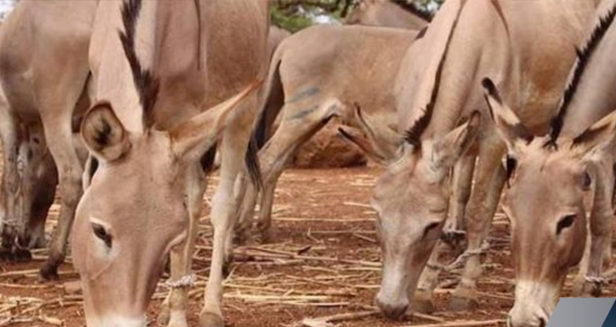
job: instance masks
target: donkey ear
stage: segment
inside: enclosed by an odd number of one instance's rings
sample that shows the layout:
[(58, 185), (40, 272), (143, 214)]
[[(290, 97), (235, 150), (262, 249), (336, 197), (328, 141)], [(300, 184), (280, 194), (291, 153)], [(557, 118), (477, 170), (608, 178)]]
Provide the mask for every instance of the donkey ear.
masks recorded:
[(254, 83), (233, 97), (199, 114), (187, 121), (175, 127), (168, 132), (170, 136), (174, 153), (179, 157), (199, 160), (215, 143), (218, 137), (225, 127), (228, 114), (235, 108), (262, 83), (259, 81)]
[(434, 143), (432, 150), (432, 164), (439, 170), (443, 171), (448, 170), (453, 167), (458, 160), (471, 146), (474, 142), (478, 133), (481, 120), (481, 116), (478, 111), (474, 111), (465, 123), (450, 132), (444, 137)]
[(504, 103), (497, 89), (492, 80), (488, 78), (483, 78), (482, 85), (484, 89), (484, 96), (488, 105), (491, 116), (495, 124), (498, 133), (506, 144), (510, 153), (518, 153), (522, 147), (531, 142), (534, 136), (526, 128), (521, 122), (517, 115)]
[(616, 140), (616, 111), (614, 111), (597, 122), (573, 139), (571, 148), (577, 156), (582, 156), (590, 152), (600, 146)]
[[(356, 122), (367, 136), (363, 140), (357, 139), (353, 140), (352, 138), (347, 137), (350, 141), (356, 144), (370, 156), (376, 158), (382, 158), (376, 161), (386, 162), (396, 157), (398, 150), (403, 142), (403, 137), (395, 131), (384, 124), (375, 121), (363, 113), (362, 112), (358, 104), (354, 104), (355, 108), (354, 114), (354, 118)], [(360, 141), (364, 143), (360, 145), (357, 141)]]
[(109, 162), (117, 159), (127, 152), (131, 146), (127, 132), (120, 121), (115, 114), (109, 102), (100, 102), (93, 106), (85, 115), (82, 122), (80, 130), (81, 135), (88, 150), (103, 162)]
[(349, 129), (338, 128), (338, 132), (341, 137), (357, 146), (362, 152), (372, 160), (378, 164), (385, 167), (388, 163), (388, 158), (384, 158), (373, 146), (373, 144), (365, 136), (360, 133), (354, 132)]

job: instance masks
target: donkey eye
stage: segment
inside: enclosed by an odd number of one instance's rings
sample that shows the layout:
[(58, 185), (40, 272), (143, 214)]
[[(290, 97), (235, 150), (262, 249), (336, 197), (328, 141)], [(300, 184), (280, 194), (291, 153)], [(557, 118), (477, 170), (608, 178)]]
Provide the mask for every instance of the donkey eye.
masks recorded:
[(107, 247), (111, 248), (112, 244), (112, 238), (111, 236), (102, 225), (96, 223), (92, 223), (92, 227), (94, 235), (105, 243)]
[(576, 216), (575, 214), (571, 214), (565, 216), (558, 222), (556, 230), (556, 234), (559, 236), (563, 229), (568, 228), (572, 226), (575, 220)]
[(589, 190), (592, 182), (591, 178), (588, 172), (585, 172), (583, 176), (582, 185), (584, 190)]
[(425, 238), (427, 234), (431, 232), (433, 230), (441, 224), (437, 222), (432, 222), (425, 227), (422, 238)]

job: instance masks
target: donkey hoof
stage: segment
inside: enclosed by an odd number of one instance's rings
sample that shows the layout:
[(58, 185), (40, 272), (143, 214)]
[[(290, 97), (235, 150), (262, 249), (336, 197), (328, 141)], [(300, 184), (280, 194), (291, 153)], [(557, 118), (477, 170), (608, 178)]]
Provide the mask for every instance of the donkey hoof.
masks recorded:
[(421, 292), (417, 291), (415, 295), (412, 303), (411, 308), (416, 312), (424, 313), (429, 314), (434, 312), (435, 308), (434, 303), (429, 293), (425, 292)]
[(199, 327), (225, 327), (224, 322), (222, 318), (218, 315), (213, 313), (207, 312), (205, 312), (201, 314), (199, 323)]
[(13, 261), (14, 257), (14, 256), (11, 250), (6, 248), (0, 248), (0, 261)]
[(239, 231), (235, 231), (233, 241), (234, 244), (239, 246), (247, 244), (248, 238), (249, 238), (248, 233), (244, 230), (237, 230)]
[(475, 297), (467, 295), (457, 295), (454, 293), (450, 301), (449, 305), (449, 309), (453, 311), (468, 311), (477, 309), (479, 305), (478, 301)]
[(57, 266), (49, 263), (45, 263), (40, 269), (40, 275), (44, 281), (47, 281), (58, 280), (59, 278)]
[(26, 249), (16, 249), (14, 252), (14, 260), (20, 262), (24, 262), (31, 261), (32, 259), (32, 255), (30, 251)]
[(259, 230), (256, 235), (255, 238), (255, 242), (258, 244), (265, 244), (270, 242), (270, 234), (268, 230), (262, 231), (263, 230)]

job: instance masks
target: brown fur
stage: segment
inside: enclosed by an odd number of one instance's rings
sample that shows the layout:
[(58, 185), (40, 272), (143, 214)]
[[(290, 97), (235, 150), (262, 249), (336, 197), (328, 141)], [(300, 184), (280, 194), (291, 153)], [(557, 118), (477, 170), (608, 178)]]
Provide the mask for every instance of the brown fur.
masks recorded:
[[(71, 123), (73, 114), (80, 115), (88, 108), (87, 79), (88, 75), (87, 52), (96, 1), (25, 1), (17, 3), (13, 11), (6, 19), (0, 32), (0, 80), (8, 105), (2, 108), (0, 120), (5, 163), (3, 172), (4, 198), (8, 219), (17, 221), (22, 245), (41, 247), (45, 245), (44, 224), (49, 202), (55, 191), (55, 181), (59, 178), (59, 191), (62, 204), (58, 225), (54, 232), (50, 246), (50, 256), (42, 271), (45, 277), (54, 277), (55, 268), (64, 258), (68, 234), (81, 190), (80, 176), (81, 172), (80, 141), (74, 138)], [(24, 174), (19, 174), (16, 168), (18, 161), (24, 168)], [(57, 17), (66, 18), (65, 24), (57, 25)], [(29, 219), (36, 219), (37, 223), (27, 227)], [(33, 154), (28, 161), (26, 153)]]
[[(211, 158), (213, 144), (219, 144), (222, 158), (220, 183), (213, 201), (211, 216), (214, 229), (212, 263), (205, 295), (205, 305), (200, 316), (200, 326), (222, 326), (222, 290), (223, 268), (232, 250), (230, 241), (237, 199), (241, 198), (243, 192), (234, 185), (242, 183), (246, 167), (243, 158), (247, 150), (258, 101), (257, 87), (265, 72), (268, 13), (266, 1), (150, 1), (102, 1), (98, 7), (90, 49), (90, 64), (96, 87), (97, 105), (88, 111), (83, 119), (81, 133), (88, 148), (99, 164), (78, 206), (72, 244), (74, 265), (81, 275), (88, 326), (144, 326), (143, 316), (161, 273), (167, 255), (171, 256), (171, 281), (177, 281), (190, 274), (192, 255), (206, 178), (202, 165), (204, 158)], [(163, 306), (160, 319), (170, 326), (186, 326), (187, 286), (173, 288)]]
[[(560, 92), (565, 86), (567, 72), (575, 57), (571, 45), (581, 43), (584, 29), (593, 9), (593, 3), (574, 1), (531, 2), (499, 1), (497, 7), (492, 0), (472, 0), (465, 3), (463, 10), (461, 1), (447, 1), (435, 17), (423, 38), (418, 40), (409, 48), (400, 70), (397, 83), (399, 130), (406, 130), (425, 114), (423, 109), (432, 97), (440, 60), (448, 46), (450, 54), (445, 60), (439, 85), (439, 96), (435, 102), (432, 117), (421, 135), (421, 151), (415, 151), (416, 145), (400, 149), (398, 160), (389, 166), (375, 187), (373, 204), (379, 213), (380, 224), (384, 232), (384, 268), (382, 284), (377, 300), (385, 314), (396, 318), (410, 302), (406, 290), (412, 295), (418, 282), (424, 264), (405, 265), (412, 258), (415, 262), (426, 263), (435, 243), (408, 248), (404, 244), (416, 244), (424, 229), (439, 221), (438, 232), (443, 227), (447, 212), (447, 203), (452, 189), (448, 182), (451, 168), (457, 163), (472, 165), (478, 155), (474, 176), (474, 188), (470, 186), (472, 169), (460, 168), (467, 176), (459, 178), (468, 184), (455, 186), (470, 190), (470, 199), (465, 211), (470, 254), (479, 251), (498, 201), (505, 174), (501, 167), (501, 158), (505, 150), (494, 129), (485, 119), (490, 116), (481, 91), (481, 80), (487, 76), (497, 79), (497, 85), (507, 90), (505, 100), (514, 102), (516, 111), (531, 132), (546, 130)], [(467, 308), (474, 302), (475, 279), (481, 272), (478, 255), (470, 255), (452, 302), (452, 307)], [(464, 143), (451, 144), (454, 135), (473, 135), (457, 125), (461, 118), (478, 109), (482, 114), (477, 140), (465, 154)], [(563, 26), (559, 33), (553, 33), (541, 28), (543, 24)], [(460, 17), (449, 45), (448, 39), (460, 9)], [(419, 285), (424, 290), (430, 290), (430, 285)]]
[[(593, 28), (585, 45), (570, 73), (570, 83), (561, 98), (559, 109), (554, 118), (550, 133), (531, 142), (520, 142), (520, 136), (514, 132), (515, 126), (522, 124), (514, 112), (490, 93), (488, 100), (495, 111), (495, 120), (499, 133), (508, 146), (510, 155), (519, 163), (512, 174), (504, 203), (504, 209), (514, 223), (512, 253), (515, 257), (516, 277), (518, 281), (515, 304), (511, 312), (511, 324), (515, 326), (532, 322), (539, 313), (544, 312), (549, 315), (555, 305), (565, 278), (570, 268), (579, 264), (580, 270), (574, 282), (574, 294), (600, 294), (602, 284), (592, 281), (601, 277), (603, 267), (611, 262), (611, 243), (614, 152), (610, 150), (616, 138), (616, 117), (613, 112), (616, 100), (611, 94), (602, 94), (601, 89), (606, 80), (615, 79), (616, 75), (605, 68), (612, 58), (616, 43), (613, 25), (615, 2), (607, 0), (597, 11), (596, 24), (588, 24)], [(588, 196), (594, 200), (588, 209), (583, 199)], [(528, 302), (529, 294), (533, 294), (533, 300)], [(604, 118), (599, 120), (600, 116), (611, 113)], [(593, 119), (598, 121), (588, 125)], [(590, 242), (586, 241), (590, 233)]]
[[(357, 102), (389, 129), (396, 125), (393, 121), (393, 79), (405, 48), (413, 41), (417, 32), (386, 28), (358, 26), (315, 26), (299, 32), (287, 38), (281, 43), (272, 60), (265, 94), (267, 101), (264, 105), (261, 119), (264, 125), (270, 126), (276, 117), (280, 115), (280, 125), (259, 154), (264, 176), (264, 192), (257, 224), (262, 237), (266, 236), (271, 220), (271, 210), (275, 185), (287, 162), (299, 146), (325, 125), (331, 117), (338, 116), (343, 123), (356, 127), (360, 126), (350, 103)], [(257, 193), (249, 187), (244, 203), (239, 230), (244, 233), (250, 229)], [(261, 130), (262, 137), (269, 134)]]

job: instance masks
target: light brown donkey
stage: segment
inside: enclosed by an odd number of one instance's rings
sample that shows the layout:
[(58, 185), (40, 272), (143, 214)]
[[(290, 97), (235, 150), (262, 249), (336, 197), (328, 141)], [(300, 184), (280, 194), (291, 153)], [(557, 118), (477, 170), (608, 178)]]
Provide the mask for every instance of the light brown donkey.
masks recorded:
[(413, 4), (409, 4), (406, 0), (359, 0), (354, 3), (348, 14), (345, 18), (345, 24), (355, 24), (373, 26), (383, 26), (401, 28), (416, 30), (421, 30), (430, 23), (431, 16), (417, 9)]
[[(469, 241), (467, 266), (455, 296), (455, 304), (465, 306), (475, 297), (475, 280), (481, 270), (478, 254), (495, 210), (505, 178), (500, 162), (506, 148), (487, 119), (487, 106), (482, 96), (480, 81), (486, 76), (494, 78), (506, 90), (518, 113), (534, 129), (545, 129), (565, 84), (568, 70), (574, 60), (573, 45), (581, 43), (584, 28), (594, 9), (593, 3), (572, 0), (531, 2), (479, 0), (449, 0), (438, 12), (424, 36), (410, 47), (403, 62), (398, 81), (399, 131), (406, 131), (405, 142), (400, 146), (397, 157), (378, 181), (373, 194), (373, 205), (378, 213), (378, 228), (381, 234), (384, 267), (381, 288), (375, 300), (387, 317), (398, 318), (408, 309), (410, 296), (414, 296), (420, 275), (439, 237), (446, 217), (451, 190), (449, 181), (451, 168), (458, 162), (473, 162), (478, 155), (475, 183), (466, 212)], [(561, 26), (558, 34), (545, 26)], [(482, 116), (470, 115), (478, 110)], [(418, 62), (417, 58), (425, 58), (425, 62)]]
[[(603, 258), (609, 265), (613, 212), (612, 208), (614, 151), (616, 136), (616, 112), (600, 120), (600, 118), (616, 109), (616, 99), (611, 92), (616, 75), (606, 68), (614, 63), (613, 55), (616, 48), (616, 28), (613, 23), (616, 12), (614, 1), (607, 1), (612, 7), (599, 9), (600, 20), (587, 43), (579, 52), (577, 61), (572, 71), (569, 84), (560, 103), (558, 113), (553, 120), (551, 132), (544, 137), (534, 137), (501, 97), (489, 78), (484, 82), (488, 101), (492, 109), (494, 121), (508, 149), (508, 170), (510, 175), (503, 208), (512, 222), (512, 254), (514, 258), (516, 277), (515, 303), (508, 320), (511, 326), (539, 326), (541, 320), (546, 321), (558, 302), (562, 285), (569, 270), (580, 262), (583, 252), (588, 258), (583, 260), (574, 288), (578, 292), (600, 294), (602, 283), (608, 282), (601, 275)], [(589, 194), (593, 200), (590, 208), (584, 207), (584, 197)], [(587, 240), (589, 230), (592, 238)], [(585, 254), (585, 245), (590, 247)]]
[[(81, 277), (88, 326), (145, 326), (145, 310), (162, 271), (167, 254), (171, 253), (171, 279), (168, 284), (172, 290), (165, 304), (169, 326), (186, 326), (187, 290), (194, 278), (190, 273), (191, 259), (206, 177), (202, 161), (209, 165), (213, 156), (205, 156), (222, 134), (221, 149), (222, 161), (219, 186), (214, 196), (211, 216), (214, 229), (212, 261), (200, 327), (223, 327), (221, 299), (223, 268), (229, 248), (236, 203), (241, 194), (239, 175), (245, 168), (244, 158), (246, 154), (258, 101), (255, 82), (264, 77), (267, 55), (268, 1), (235, 1), (219, 0), (197, 1), (130, 1), (101, 1), (97, 11), (90, 49), (90, 63), (96, 88), (96, 102), (83, 119), (81, 133), (86, 145), (99, 164), (78, 206), (72, 244), (74, 264)], [(239, 94), (226, 101), (220, 102), (241, 90)], [(253, 161), (249, 168), (257, 169)]]
[[(266, 89), (267, 102), (263, 109), (257, 137), (260, 144), (269, 133), (268, 129), (280, 111), (280, 125), (259, 153), (264, 185), (257, 225), (261, 237), (266, 238), (271, 222), (271, 212), (276, 183), (286, 164), (300, 146), (325, 125), (334, 116), (340, 117), (342, 123), (359, 127), (353, 104), (358, 104), (383, 124), (395, 129), (393, 83), (405, 50), (417, 36), (417, 32), (400, 29), (360, 26), (340, 26), (322, 25), (308, 28), (289, 37), (282, 42), (272, 59)], [(248, 231), (251, 224), (257, 193), (254, 187), (249, 186), (243, 203), (238, 236)]]
[[(59, 175), (60, 186), (59, 190), (62, 206), (59, 222), (50, 245), (50, 258), (46, 265), (45, 276), (55, 275), (56, 267), (64, 258), (68, 234), (77, 202), (81, 194), (81, 164), (76, 153), (71, 120), (71, 116), (87, 109), (87, 101), (78, 104), (78, 100), (87, 100), (84, 96), (88, 77), (87, 50), (97, 1), (76, 1), (21, 1), (6, 19), (0, 32), (0, 82), (9, 105), (0, 109), (0, 132), (2, 136), (4, 155), (3, 188), (3, 199), (6, 209), (5, 227), (3, 233), (3, 249), (13, 257), (28, 253), (22, 249), (29, 246), (40, 247), (44, 245), (44, 224), (47, 211), (53, 200), (56, 181)], [(58, 25), (57, 17), (62, 17), (64, 22)]]

